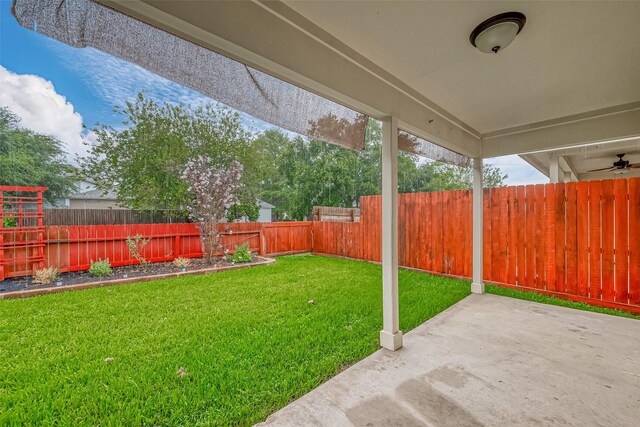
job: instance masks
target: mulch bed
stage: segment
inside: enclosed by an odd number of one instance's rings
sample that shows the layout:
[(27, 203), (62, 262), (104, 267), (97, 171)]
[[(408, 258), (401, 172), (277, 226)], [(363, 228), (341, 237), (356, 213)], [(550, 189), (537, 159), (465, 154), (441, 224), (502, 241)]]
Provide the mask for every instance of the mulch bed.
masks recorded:
[(203, 270), (220, 269), (224, 270), (235, 267), (256, 265), (265, 263), (265, 258), (254, 256), (251, 262), (235, 264), (222, 257), (214, 259), (210, 264), (204, 258), (190, 259), (191, 263), (184, 272), (171, 262), (152, 263), (144, 267), (140, 265), (132, 265), (112, 268), (112, 274), (100, 277), (95, 277), (88, 271), (83, 271), (60, 273), (58, 281), (50, 284), (35, 284), (32, 276), (6, 279), (0, 282), (0, 294), (21, 291), (28, 291), (41, 289), (62, 288), (68, 286), (115, 281), (127, 282), (132, 278), (139, 278), (151, 276), (160, 276), (178, 273), (186, 274)]

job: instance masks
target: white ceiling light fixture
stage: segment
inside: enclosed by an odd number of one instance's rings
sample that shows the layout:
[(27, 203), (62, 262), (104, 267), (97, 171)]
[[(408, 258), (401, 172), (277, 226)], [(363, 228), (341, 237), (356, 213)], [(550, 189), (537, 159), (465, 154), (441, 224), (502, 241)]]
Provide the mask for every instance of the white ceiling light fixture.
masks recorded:
[(492, 17), (479, 24), (472, 32), (470, 36), (470, 43), (484, 53), (497, 53), (507, 47), (515, 38), (520, 32), (524, 26), (526, 21), (525, 15), (519, 12), (507, 12)]

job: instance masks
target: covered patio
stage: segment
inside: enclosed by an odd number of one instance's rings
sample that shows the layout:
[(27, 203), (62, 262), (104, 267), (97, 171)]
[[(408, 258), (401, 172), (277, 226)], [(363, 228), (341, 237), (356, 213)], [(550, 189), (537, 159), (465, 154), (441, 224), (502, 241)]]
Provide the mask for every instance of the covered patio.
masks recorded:
[[(384, 324), (379, 336), (382, 349), (270, 417), (265, 425), (635, 425), (640, 415), (640, 323), (636, 321), (483, 294), (483, 159), (518, 154), (550, 160), (538, 167), (550, 169), (557, 183), (562, 166), (568, 181), (580, 177), (582, 170), (571, 170), (564, 155), (586, 147), (606, 145), (608, 152), (640, 150), (640, 107), (639, 2), (338, 2), (252, 1), (240, 2), (85, 0), (63, 2), (43, 1), (49, 8), (35, 9), (36, 1), (14, 0), (20, 23), (75, 46), (94, 46), (208, 94), (220, 101), (290, 130), (354, 149), (360, 149), (368, 117), (382, 121), (382, 275)], [(404, 336), (399, 327), (398, 278), (398, 149), (473, 168), (473, 295)], [(509, 46), (494, 53), (483, 53), (468, 40), (474, 28), (490, 17), (514, 10), (525, 15), (527, 22)], [(216, 59), (187, 55), (192, 51), (163, 38), (149, 38), (130, 18), (219, 55)], [(635, 247), (616, 256), (633, 264), (625, 279), (633, 279), (640, 266)], [(628, 242), (637, 238), (638, 210), (630, 210)], [(162, 63), (157, 48), (174, 45), (170, 59), (183, 62)], [(322, 120), (335, 117), (340, 126)]]
[(380, 350), (269, 417), (264, 426), (460, 426), (606, 425), (635, 426), (640, 415), (640, 321), (523, 301), (487, 294), (470, 296), (405, 335), (405, 348), (393, 353)]
[[(14, 0), (13, 14), (22, 25), (76, 47), (93, 47), (137, 64), (259, 118), (295, 132), (357, 150), (364, 148), (364, 135), (368, 117), (382, 121), (382, 245), (384, 326), (379, 339), (382, 347), (397, 351), (403, 344), (398, 318), (398, 149), (473, 169), (473, 293), (484, 293), (483, 256), (483, 160), (498, 156), (541, 153), (552, 162), (552, 182), (559, 181), (559, 151), (604, 144), (612, 151), (640, 142), (640, 61), (636, 41), (640, 36), (640, 2), (333, 2), (329, 8), (324, 2), (268, 1), (215, 2), (177, 1), (80, 0), (61, 2), (46, 0)], [(640, 270), (640, 257), (635, 242), (631, 249), (618, 250), (618, 258), (605, 261), (629, 263), (631, 281)], [(630, 236), (636, 231), (640, 206), (629, 205)], [(552, 251), (546, 272), (555, 281)], [(546, 190), (539, 189), (540, 204)]]

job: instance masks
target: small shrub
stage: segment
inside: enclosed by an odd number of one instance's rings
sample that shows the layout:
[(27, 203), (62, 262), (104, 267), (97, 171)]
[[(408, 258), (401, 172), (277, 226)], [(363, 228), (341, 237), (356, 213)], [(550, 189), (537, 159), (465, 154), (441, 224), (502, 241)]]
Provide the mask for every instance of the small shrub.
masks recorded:
[(239, 246), (235, 246), (234, 254), (227, 255), (227, 259), (235, 263), (239, 263), (250, 262), (252, 259), (252, 254), (249, 249), (248, 242)]
[(56, 267), (49, 267), (47, 268), (39, 269), (35, 271), (34, 278), (34, 283), (39, 284), (49, 284), (55, 282), (58, 278), (58, 271)]
[(7, 217), (2, 219), (2, 224), (3, 228), (10, 228), (15, 227), (17, 226), (17, 222), (16, 218), (11, 217)]
[(181, 257), (179, 257), (175, 259), (174, 258), (173, 263), (176, 267), (181, 269), (185, 268), (185, 269), (189, 267), (191, 263), (191, 260), (187, 258)]
[(129, 236), (126, 239), (126, 243), (128, 247), (129, 251), (134, 258), (139, 261), (144, 268), (149, 263), (141, 254), (144, 247), (148, 244), (151, 239), (145, 239), (141, 234), (137, 234), (133, 237)]
[(112, 269), (108, 258), (104, 260), (99, 260), (95, 262), (91, 259), (91, 265), (89, 271), (92, 275), (96, 277), (100, 277), (108, 275), (112, 273)]

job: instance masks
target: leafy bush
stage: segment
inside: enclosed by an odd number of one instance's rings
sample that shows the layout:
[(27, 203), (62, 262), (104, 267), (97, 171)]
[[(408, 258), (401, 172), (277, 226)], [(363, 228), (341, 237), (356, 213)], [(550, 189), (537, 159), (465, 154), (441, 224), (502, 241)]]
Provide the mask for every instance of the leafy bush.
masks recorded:
[(35, 271), (34, 278), (34, 283), (39, 284), (49, 284), (55, 282), (58, 278), (58, 271), (56, 267), (49, 267), (47, 268), (39, 269)]
[(9, 228), (16, 227), (17, 225), (17, 223), (16, 218), (10, 217), (8, 218), (3, 218), (2, 220), (2, 224), (3, 228)]
[(112, 273), (112, 269), (108, 258), (104, 260), (99, 260), (95, 262), (91, 259), (91, 265), (89, 271), (92, 275), (96, 277), (100, 277), (108, 275)]
[(177, 257), (177, 258), (173, 260), (173, 264), (178, 268), (180, 268), (180, 269), (189, 267), (191, 263), (191, 260), (187, 258), (181, 257)]
[(235, 263), (239, 263), (250, 262), (252, 259), (252, 254), (249, 248), (248, 243), (245, 243), (239, 246), (235, 245), (234, 253), (230, 255), (227, 255), (227, 259)]

